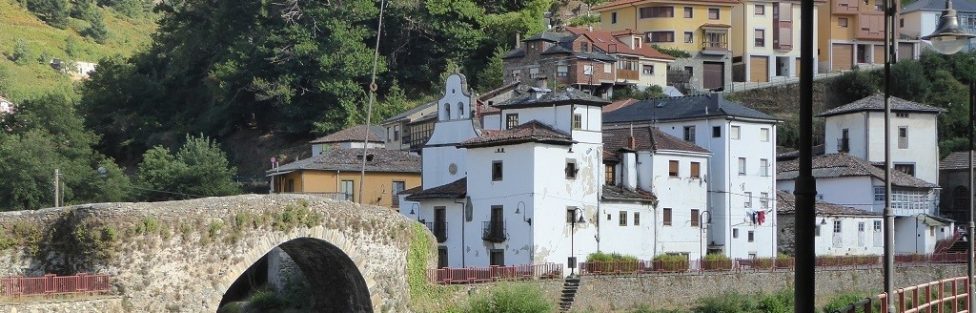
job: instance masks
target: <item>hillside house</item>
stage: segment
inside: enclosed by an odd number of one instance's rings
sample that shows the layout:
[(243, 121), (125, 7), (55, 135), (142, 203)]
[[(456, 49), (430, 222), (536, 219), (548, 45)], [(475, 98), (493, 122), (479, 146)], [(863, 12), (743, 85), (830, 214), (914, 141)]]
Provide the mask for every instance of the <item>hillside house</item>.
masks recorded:
[[(821, 6), (818, 16), (817, 27), (818, 45), (817, 50), (818, 72), (836, 72), (850, 70), (860, 65), (871, 64), (883, 64), (885, 56), (884, 33), (885, 20), (883, 10), (884, 0), (828, 0), (826, 4)], [(909, 59), (918, 59), (920, 53), (918, 40), (900, 38), (895, 52), (898, 60)], [(901, 26), (896, 25), (895, 34), (901, 34)], [(900, 1), (894, 1), (897, 6), (896, 10), (900, 10)]]
[[(775, 78), (799, 77), (801, 44), (800, 37), (801, 16), (800, 11), (800, 1), (744, 0), (732, 9), (732, 28), (733, 80), (737, 82), (767, 82)], [(819, 11), (819, 5), (814, 5), (814, 22)], [(816, 42), (818, 33), (814, 32), (814, 42)], [(821, 4), (826, 0), (816, 0), (817, 4)]]
[[(816, 255), (840, 256), (845, 255), (883, 255), (883, 234), (882, 230), (883, 218), (880, 213), (868, 211), (817, 200), (815, 205), (816, 213), (815, 245)], [(778, 243), (780, 252), (790, 255), (794, 255), (795, 249), (795, 198), (792, 193), (777, 190), (777, 214), (779, 221), (778, 227), (780, 239)]]

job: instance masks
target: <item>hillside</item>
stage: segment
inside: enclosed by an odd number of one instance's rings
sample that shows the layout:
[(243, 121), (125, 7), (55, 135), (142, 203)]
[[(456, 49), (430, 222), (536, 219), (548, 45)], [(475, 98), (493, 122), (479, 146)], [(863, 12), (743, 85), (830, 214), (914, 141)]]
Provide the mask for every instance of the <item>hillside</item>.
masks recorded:
[[(14, 101), (30, 98), (55, 90), (69, 89), (71, 85), (70, 77), (59, 73), (46, 64), (38, 61), (41, 56), (69, 60), (95, 62), (102, 58), (119, 55), (128, 56), (151, 42), (150, 36), (156, 27), (154, 15), (148, 14), (133, 18), (123, 15), (111, 9), (100, 7), (95, 8), (102, 17), (109, 34), (103, 45), (81, 34), (91, 25), (87, 21), (69, 17), (67, 28), (61, 29), (48, 25), (14, 0), (0, 0), (0, 93)], [(28, 64), (20, 65), (11, 60), (17, 40), (22, 40), (26, 43), (29, 60)]]

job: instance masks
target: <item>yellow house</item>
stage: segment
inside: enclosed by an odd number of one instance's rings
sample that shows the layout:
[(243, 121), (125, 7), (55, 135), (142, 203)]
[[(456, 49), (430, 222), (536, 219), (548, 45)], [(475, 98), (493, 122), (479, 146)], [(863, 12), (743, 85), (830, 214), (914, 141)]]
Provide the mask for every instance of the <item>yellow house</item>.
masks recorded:
[(669, 74), (676, 70), (683, 71), (690, 75), (688, 83), (697, 88), (713, 90), (726, 88), (731, 80), (731, 48), (729, 43), (732, 20), (732, 11), (738, 0), (671, 1), (665, 0), (617, 0), (592, 8), (601, 16), (601, 28), (610, 31), (621, 31), (628, 30), (644, 35), (640, 38), (648, 44), (662, 48), (680, 50), (688, 53), (690, 58), (679, 59), (672, 63)]
[[(849, 70), (859, 65), (872, 64), (883, 64), (885, 52), (884, 41), (884, 24), (883, 0), (829, 0), (820, 10), (817, 33), (819, 37), (818, 44), (818, 58), (821, 72), (832, 72)], [(919, 42), (915, 40), (900, 40), (896, 52), (899, 59), (917, 59), (919, 54)], [(896, 29), (895, 33), (900, 35), (900, 25), (895, 25)], [(896, 5), (900, 2), (895, 0)]]
[(338, 148), (325, 150), (320, 154), (307, 159), (300, 160), (271, 169), (267, 173), (271, 177), (272, 193), (294, 193), (319, 194), (339, 200), (347, 200), (365, 204), (370, 204), (398, 208), (398, 192), (421, 185), (421, 156), (406, 151), (379, 149), (366, 149), (365, 181), (360, 191), (360, 181), (364, 150), (360, 148)]

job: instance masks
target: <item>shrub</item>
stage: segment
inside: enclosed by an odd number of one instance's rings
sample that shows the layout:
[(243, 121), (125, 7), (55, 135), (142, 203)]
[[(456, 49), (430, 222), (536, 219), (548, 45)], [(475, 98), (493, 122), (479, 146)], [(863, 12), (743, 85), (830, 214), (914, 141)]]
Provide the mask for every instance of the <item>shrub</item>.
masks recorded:
[(687, 256), (678, 254), (662, 254), (664, 255), (659, 255), (654, 258), (654, 269), (657, 271), (666, 271), (670, 272), (681, 271), (686, 271), (689, 266)]
[[(849, 306), (853, 304), (866, 298), (866, 295), (857, 293), (847, 293), (845, 294), (841, 294), (833, 298), (822, 308), (822, 312), (826, 313), (830, 313), (835, 311)], [(876, 302), (873, 311), (880, 312), (880, 307)], [(863, 313), (863, 307), (854, 311), (857, 313)]]
[(664, 54), (671, 56), (675, 58), (690, 58), (691, 54), (683, 50), (672, 48), (666, 48), (655, 45), (654, 44), (654, 48)]
[(519, 284), (517, 285), (502, 285), (487, 294), (477, 296), (470, 301), (465, 312), (470, 313), (540, 313), (553, 311), (553, 304), (548, 301), (539, 289), (530, 285)]
[(624, 255), (617, 253), (609, 253), (597, 252), (590, 254), (587, 258), (586, 271), (593, 273), (607, 272), (626, 273), (630, 273), (637, 272), (639, 268), (639, 261), (636, 257), (628, 255)]
[(631, 309), (628, 313), (682, 313), (685, 312), (680, 310), (674, 309), (653, 309), (651, 306), (644, 304), (638, 306)]
[(759, 313), (786, 313), (793, 312), (793, 294), (791, 290), (783, 290), (770, 294), (766, 294), (746, 295), (734, 293), (725, 294), (721, 296), (702, 299), (699, 306), (692, 310), (696, 313), (736, 313), (740, 312)]
[(278, 295), (272, 291), (266, 290), (259, 290), (250, 297), (248, 308), (263, 312), (284, 308), (288, 305), (287, 302)]
[(24, 65), (28, 63), (30, 58), (30, 53), (29, 49), (25, 40), (21, 39), (16, 39), (14, 46), (14, 50), (11, 56), (11, 60), (20, 65)]
[(732, 260), (723, 254), (712, 253), (714, 254), (707, 254), (701, 264), (704, 270), (730, 270), (732, 267)]

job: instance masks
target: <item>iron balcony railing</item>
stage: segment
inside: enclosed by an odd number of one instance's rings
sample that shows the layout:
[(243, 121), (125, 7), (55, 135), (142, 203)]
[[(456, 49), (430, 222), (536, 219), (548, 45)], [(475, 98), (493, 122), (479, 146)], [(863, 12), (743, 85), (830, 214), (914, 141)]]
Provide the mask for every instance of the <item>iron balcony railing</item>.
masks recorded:
[(493, 242), (504, 242), (507, 238), (506, 234), (506, 230), (504, 221), (493, 220), (489, 221), (483, 222), (483, 232), (482, 239), (486, 241)]
[(441, 243), (445, 242), (447, 239), (447, 221), (436, 221), (434, 222), (425, 222), (426, 226), (433, 232), (438, 242)]

